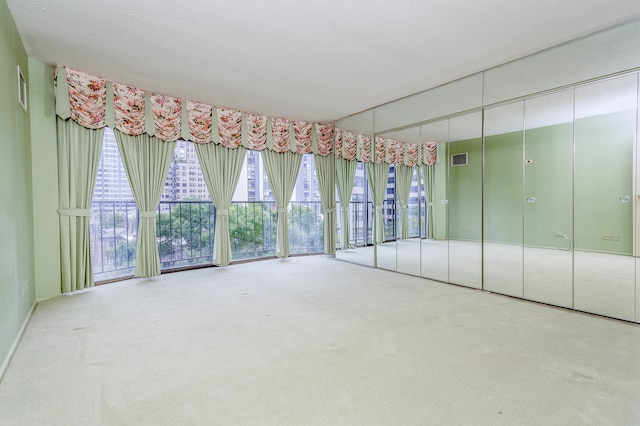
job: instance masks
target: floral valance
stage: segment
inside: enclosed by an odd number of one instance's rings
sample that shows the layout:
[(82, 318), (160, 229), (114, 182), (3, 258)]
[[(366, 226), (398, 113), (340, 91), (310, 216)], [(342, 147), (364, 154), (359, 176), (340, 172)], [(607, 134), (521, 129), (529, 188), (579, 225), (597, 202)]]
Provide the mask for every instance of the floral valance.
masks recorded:
[(174, 98), (161, 94), (152, 93), (90, 75), (67, 67), (57, 66), (55, 70), (56, 108), (57, 115), (64, 119), (70, 118), (84, 127), (95, 129), (108, 126), (130, 135), (149, 134), (165, 141), (174, 141), (181, 138), (196, 143), (217, 143), (229, 148), (243, 146), (252, 150), (269, 149), (281, 153), (287, 151), (303, 154), (312, 153), (324, 156), (331, 154), (334, 149), (334, 125), (329, 123), (315, 123), (261, 115)]
[(375, 141), (371, 136), (337, 128), (335, 130), (335, 145), (336, 157), (345, 159), (350, 161), (355, 160), (365, 163), (386, 163), (402, 165), (413, 167), (421, 164), (432, 165), (435, 163), (437, 154), (437, 144), (434, 142), (429, 142), (411, 143), (398, 141), (394, 139), (381, 137), (375, 137)]

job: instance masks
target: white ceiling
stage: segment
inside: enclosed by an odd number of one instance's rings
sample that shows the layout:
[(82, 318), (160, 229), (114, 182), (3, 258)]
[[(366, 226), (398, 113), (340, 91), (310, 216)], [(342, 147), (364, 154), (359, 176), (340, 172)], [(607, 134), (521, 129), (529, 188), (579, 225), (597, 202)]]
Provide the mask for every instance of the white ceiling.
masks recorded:
[(640, 1), (636, 0), (389, 0), (372, 0), (191, 0), (187, 2), (166, 0), (7, 0), (28, 55), (46, 63), (64, 65), (143, 89), (196, 101), (274, 116), (315, 121), (332, 121), (392, 100), (415, 93), (640, 16)]

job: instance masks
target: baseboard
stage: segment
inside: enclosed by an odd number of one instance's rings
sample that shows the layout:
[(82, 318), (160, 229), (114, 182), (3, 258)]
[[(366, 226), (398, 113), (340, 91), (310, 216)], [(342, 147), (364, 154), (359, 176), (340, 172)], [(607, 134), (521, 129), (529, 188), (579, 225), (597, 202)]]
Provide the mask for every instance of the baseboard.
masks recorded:
[(1, 381), (7, 369), (21, 339), (31, 318), (36, 306), (38, 302), (35, 300), (24, 321), (22, 326), (14, 341), (14, 342), (0, 368), (0, 381)]

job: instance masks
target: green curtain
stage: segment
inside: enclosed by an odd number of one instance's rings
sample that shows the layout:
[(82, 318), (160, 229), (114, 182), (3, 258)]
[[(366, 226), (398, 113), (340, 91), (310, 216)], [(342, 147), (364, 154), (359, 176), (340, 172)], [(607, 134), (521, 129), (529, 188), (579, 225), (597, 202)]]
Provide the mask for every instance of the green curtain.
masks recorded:
[(156, 213), (175, 147), (175, 142), (164, 142), (157, 138), (146, 134), (135, 136), (127, 135), (115, 129), (114, 132), (123, 163), (140, 216), (137, 239), (136, 264), (135, 277), (149, 277), (159, 275), (161, 271), (156, 234)]
[(91, 209), (91, 204), (101, 152), (104, 129), (88, 129), (71, 120), (64, 120), (58, 117), (57, 123), (59, 188), (59, 212), (61, 247), (61, 292), (66, 293), (94, 286), (90, 246), (89, 220)]
[(395, 177), (395, 182), (396, 200), (400, 213), (399, 217), (400, 221), (400, 226), (399, 239), (405, 239), (409, 238), (408, 203), (413, 176), (414, 168), (403, 165), (397, 165), (395, 169), (396, 176)]
[(427, 238), (431, 239), (434, 238), (434, 226), (433, 209), (435, 201), (434, 180), (434, 171), (435, 165), (430, 165), (422, 164), (422, 172), (425, 180), (427, 207)]
[(277, 257), (285, 258), (289, 256), (288, 219), (288, 205), (295, 185), (302, 159), (302, 155), (289, 151), (280, 153), (267, 149), (260, 152), (263, 158), (268, 179), (271, 187), (278, 211), (277, 234)]
[(196, 152), (211, 199), (216, 208), (216, 223), (214, 239), (214, 253), (213, 264), (226, 267), (231, 261), (231, 250), (229, 220), (229, 209), (233, 195), (239, 180), (247, 148), (241, 146), (232, 149), (213, 143), (195, 144)]
[(341, 243), (342, 249), (349, 249), (349, 207), (352, 194), (357, 166), (357, 161), (355, 160), (350, 161), (343, 158), (338, 158), (336, 161), (336, 181), (339, 199), (341, 207), (342, 217), (341, 231), (342, 229)]
[(384, 200), (389, 176), (390, 163), (367, 163), (366, 165), (369, 188), (373, 198), (374, 208), (374, 227), (375, 243), (379, 244), (385, 241), (383, 217), (382, 213)]
[(320, 194), (324, 215), (324, 254), (335, 254), (335, 232), (336, 228), (335, 197), (335, 158), (332, 156), (325, 156), (315, 155), (314, 159)]

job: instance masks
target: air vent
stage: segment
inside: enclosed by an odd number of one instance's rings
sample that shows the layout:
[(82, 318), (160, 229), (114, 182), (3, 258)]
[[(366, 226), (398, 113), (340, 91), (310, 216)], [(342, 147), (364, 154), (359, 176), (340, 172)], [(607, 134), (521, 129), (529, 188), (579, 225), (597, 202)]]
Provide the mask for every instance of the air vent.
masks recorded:
[(463, 166), (468, 164), (468, 153), (464, 153), (451, 154), (451, 166)]
[(27, 88), (26, 81), (19, 66), (17, 67), (18, 81), (18, 101), (26, 113), (27, 109)]

